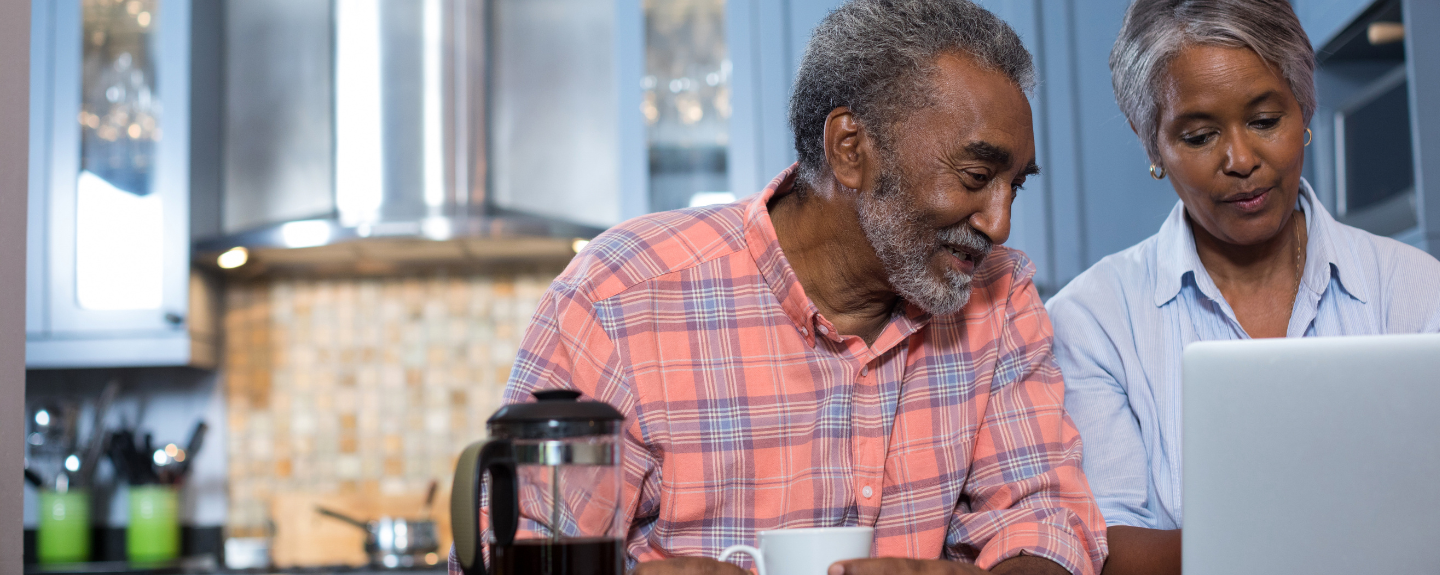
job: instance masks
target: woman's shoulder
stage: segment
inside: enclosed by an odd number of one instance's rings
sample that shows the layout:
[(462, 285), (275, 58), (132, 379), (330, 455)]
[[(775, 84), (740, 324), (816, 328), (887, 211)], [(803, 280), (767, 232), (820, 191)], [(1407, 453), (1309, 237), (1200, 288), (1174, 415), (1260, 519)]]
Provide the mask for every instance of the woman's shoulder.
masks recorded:
[(1420, 249), (1390, 237), (1382, 236), (1336, 221), (1334, 227), (1334, 233), (1340, 241), (1336, 242), (1338, 255), (1352, 257), (1356, 265), (1374, 267), (1377, 272), (1395, 268), (1411, 268), (1432, 274), (1440, 274), (1440, 260)]
[(1440, 313), (1440, 300), (1435, 294), (1440, 282), (1440, 260), (1420, 249), (1392, 238), (1378, 235), (1337, 222), (1334, 228), (1336, 262), (1341, 282), (1347, 290), (1361, 290), (1353, 295), (1363, 300), (1380, 298), (1387, 308), (1414, 308), (1411, 304), (1428, 308), (1433, 312)]
[(1158, 233), (1135, 245), (1104, 257), (1067, 283), (1050, 301), (1081, 302), (1129, 293), (1134, 296), (1137, 289), (1148, 289), (1153, 282), (1157, 260)]
[(1046, 306), (1051, 316), (1089, 316), (1093, 322), (1100, 317), (1130, 317), (1130, 313), (1122, 310), (1144, 302), (1154, 289), (1158, 247), (1158, 233), (1129, 248), (1104, 257), (1070, 281), (1047, 302)]

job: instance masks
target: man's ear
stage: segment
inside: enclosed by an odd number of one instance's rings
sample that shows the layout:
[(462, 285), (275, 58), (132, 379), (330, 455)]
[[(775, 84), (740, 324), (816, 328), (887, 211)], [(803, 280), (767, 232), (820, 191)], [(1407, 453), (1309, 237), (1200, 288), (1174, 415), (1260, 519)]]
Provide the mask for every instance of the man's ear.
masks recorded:
[(837, 107), (827, 116), (823, 138), (825, 156), (836, 182), (845, 187), (858, 190), (864, 187), (867, 173), (873, 152), (868, 134), (848, 107)]

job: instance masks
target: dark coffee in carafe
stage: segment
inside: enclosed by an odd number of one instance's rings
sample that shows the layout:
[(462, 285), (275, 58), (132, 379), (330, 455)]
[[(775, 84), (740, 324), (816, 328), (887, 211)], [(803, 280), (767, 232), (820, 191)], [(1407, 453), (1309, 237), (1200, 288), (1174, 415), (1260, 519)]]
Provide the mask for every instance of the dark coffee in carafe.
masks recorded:
[(508, 546), (494, 546), (491, 555), (491, 574), (496, 575), (623, 575), (620, 540), (609, 538), (582, 538), (554, 541), (545, 539), (519, 540)]

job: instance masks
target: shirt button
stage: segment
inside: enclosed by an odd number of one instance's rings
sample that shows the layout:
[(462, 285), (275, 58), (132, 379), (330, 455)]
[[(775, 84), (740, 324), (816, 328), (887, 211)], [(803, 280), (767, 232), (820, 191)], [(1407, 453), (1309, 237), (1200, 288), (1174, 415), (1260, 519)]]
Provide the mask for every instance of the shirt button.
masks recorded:
[(807, 329), (803, 327), (799, 329), (799, 331), (802, 335), (803, 336), (808, 336), (808, 331)]
[(863, 377), (868, 375), (868, 365), (866, 366), (862, 366), (861, 370), (860, 371), (860, 375)]
[(873, 494), (873, 488), (867, 485), (863, 487), (862, 492), (863, 497), (869, 499)]
[(823, 325), (821, 325), (817, 328), (821, 335), (828, 335), (829, 331), (828, 332), (828, 328)]

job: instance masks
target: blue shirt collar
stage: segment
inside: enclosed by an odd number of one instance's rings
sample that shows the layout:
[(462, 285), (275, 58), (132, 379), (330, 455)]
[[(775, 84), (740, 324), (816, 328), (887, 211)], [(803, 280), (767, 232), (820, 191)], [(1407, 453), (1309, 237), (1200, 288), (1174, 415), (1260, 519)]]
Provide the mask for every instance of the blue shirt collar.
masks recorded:
[[(1319, 296), (1328, 288), (1332, 275), (1341, 280), (1342, 288), (1351, 296), (1363, 303), (1369, 300), (1368, 290), (1358, 270), (1350, 270), (1354, 257), (1340, 258), (1334, 236), (1342, 224), (1336, 221), (1316, 198), (1312, 187), (1302, 177), (1297, 203), (1306, 215), (1307, 235), (1306, 262), (1301, 281), (1303, 288)], [(1155, 306), (1161, 306), (1175, 298), (1183, 287), (1185, 275), (1191, 274), (1196, 285), (1202, 294), (1214, 301), (1223, 301), (1222, 296), (1199, 260), (1192, 230), (1186, 217), (1183, 202), (1178, 201), (1157, 235), (1157, 273), (1153, 292)]]

